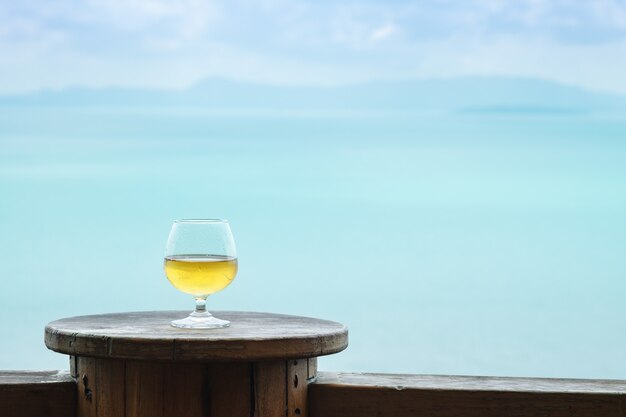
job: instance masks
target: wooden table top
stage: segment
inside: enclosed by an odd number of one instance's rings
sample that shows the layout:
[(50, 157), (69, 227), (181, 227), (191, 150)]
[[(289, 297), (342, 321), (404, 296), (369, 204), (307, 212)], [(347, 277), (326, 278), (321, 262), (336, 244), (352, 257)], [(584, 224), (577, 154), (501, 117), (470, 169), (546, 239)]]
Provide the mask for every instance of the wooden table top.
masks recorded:
[(176, 361), (249, 361), (315, 357), (339, 352), (346, 348), (348, 343), (348, 330), (343, 324), (314, 318), (267, 313), (223, 311), (211, 312), (217, 317), (231, 321), (230, 327), (219, 329), (184, 329), (172, 327), (170, 321), (188, 316), (189, 311), (155, 311), (151, 312), (137, 312), (71, 317), (49, 323), (45, 330), (45, 344), (50, 350), (71, 355), (128, 359)]

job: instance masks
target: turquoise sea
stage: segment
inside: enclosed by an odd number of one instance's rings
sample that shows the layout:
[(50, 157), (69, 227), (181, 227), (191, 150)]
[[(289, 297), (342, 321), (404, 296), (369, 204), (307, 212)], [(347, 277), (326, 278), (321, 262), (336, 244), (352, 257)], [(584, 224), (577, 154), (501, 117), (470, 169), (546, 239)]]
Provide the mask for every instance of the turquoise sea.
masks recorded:
[(221, 111), (192, 107), (103, 107), (5, 106), (0, 113), (0, 369), (67, 369), (67, 357), (45, 350), (42, 333), (46, 322), (68, 316), (108, 312), (192, 308), (192, 300), (169, 285), (162, 272), (163, 250), (172, 219), (202, 217), (230, 219), (238, 247), (241, 271), (232, 285), (209, 300), (210, 309), (261, 311), (313, 316), (344, 322), (351, 330), (348, 350), (319, 361), (323, 370), (416, 373), (611, 378), (626, 377), (626, 115), (530, 111), (429, 112), (423, 111)]

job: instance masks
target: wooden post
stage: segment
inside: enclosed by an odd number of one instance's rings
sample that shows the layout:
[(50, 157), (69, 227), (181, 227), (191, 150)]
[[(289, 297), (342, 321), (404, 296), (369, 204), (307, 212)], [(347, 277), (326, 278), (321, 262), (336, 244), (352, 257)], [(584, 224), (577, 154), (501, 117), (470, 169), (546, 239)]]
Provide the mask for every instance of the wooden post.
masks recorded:
[(339, 323), (302, 317), (261, 313), (219, 312), (215, 314), (231, 321), (231, 327), (223, 329), (199, 330), (177, 329), (168, 325), (171, 320), (185, 316), (186, 312), (145, 312), (76, 317), (50, 323), (46, 328), (46, 345), (52, 350), (72, 355), (72, 373), (77, 383), (77, 417), (307, 417), (307, 385), (316, 378), (316, 357), (341, 351), (347, 346), (347, 329)]

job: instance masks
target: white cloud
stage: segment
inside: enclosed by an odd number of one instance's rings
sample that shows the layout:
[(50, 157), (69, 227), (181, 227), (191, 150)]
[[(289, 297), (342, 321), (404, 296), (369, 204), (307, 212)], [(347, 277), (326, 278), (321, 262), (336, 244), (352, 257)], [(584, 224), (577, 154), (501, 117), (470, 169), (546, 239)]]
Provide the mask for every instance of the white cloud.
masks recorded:
[(388, 39), (395, 35), (399, 32), (399, 28), (395, 24), (391, 23), (388, 23), (384, 25), (377, 28), (371, 32), (370, 38), (375, 41), (380, 41)]
[(579, 86), (593, 90), (608, 91), (626, 94), (626, 85), (623, 81), (623, 75), (626, 68), (626, 41), (613, 42), (600, 45), (578, 45), (572, 44), (564, 45), (557, 42), (529, 36), (511, 36), (492, 39), (481, 37), (426, 43), (404, 52), (414, 56), (414, 75), (420, 77), (451, 77), (468, 75), (536, 77)]
[(119, 25), (127, 29), (131, 29), (156, 24), (165, 24), (174, 23), (183, 26), (189, 25), (194, 26), (205, 26), (208, 21), (216, 12), (216, 8), (213, 2), (200, 0), (179, 0), (175, 1), (165, 0), (88, 0), (88, 7), (82, 8), (82, 13), (78, 16), (90, 20), (99, 20), (111, 25)]
[(596, 0), (591, 3), (591, 8), (595, 17), (611, 26), (621, 29), (626, 29), (626, 4), (623, 2), (612, 0)]
[(477, 74), (537, 76), (592, 88), (626, 93), (622, 75), (626, 67), (626, 3), (615, 0), (591, 0), (587, 2), (572, 2), (568, 0), (470, 0), (462, 2), (439, 0), (413, 5), (380, 2), (356, 3), (332, 3), (301, 0), (266, 0), (256, 3), (219, 0), (59, 0), (53, 3), (24, 0), (0, 5), (0, 93), (77, 85), (100, 87), (110, 85), (182, 88), (207, 76), (221, 76), (235, 79), (287, 84), (333, 84), (373, 78), (430, 77)]

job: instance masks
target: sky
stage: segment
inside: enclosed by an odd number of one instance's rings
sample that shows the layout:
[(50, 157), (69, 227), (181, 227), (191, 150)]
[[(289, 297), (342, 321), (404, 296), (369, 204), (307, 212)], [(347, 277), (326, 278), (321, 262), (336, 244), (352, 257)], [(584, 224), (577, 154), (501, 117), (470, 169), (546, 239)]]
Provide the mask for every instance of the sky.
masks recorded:
[(332, 85), (379, 79), (420, 79), (479, 75), (536, 77), (595, 90), (626, 94), (626, 0), (466, 0), (392, 1), (262, 0), (249, 2), (232, 0), (21, 0), (0, 0), (0, 95), (79, 86), (98, 88), (113, 86), (144, 88), (184, 89), (205, 78), (214, 77), (271, 84)]

